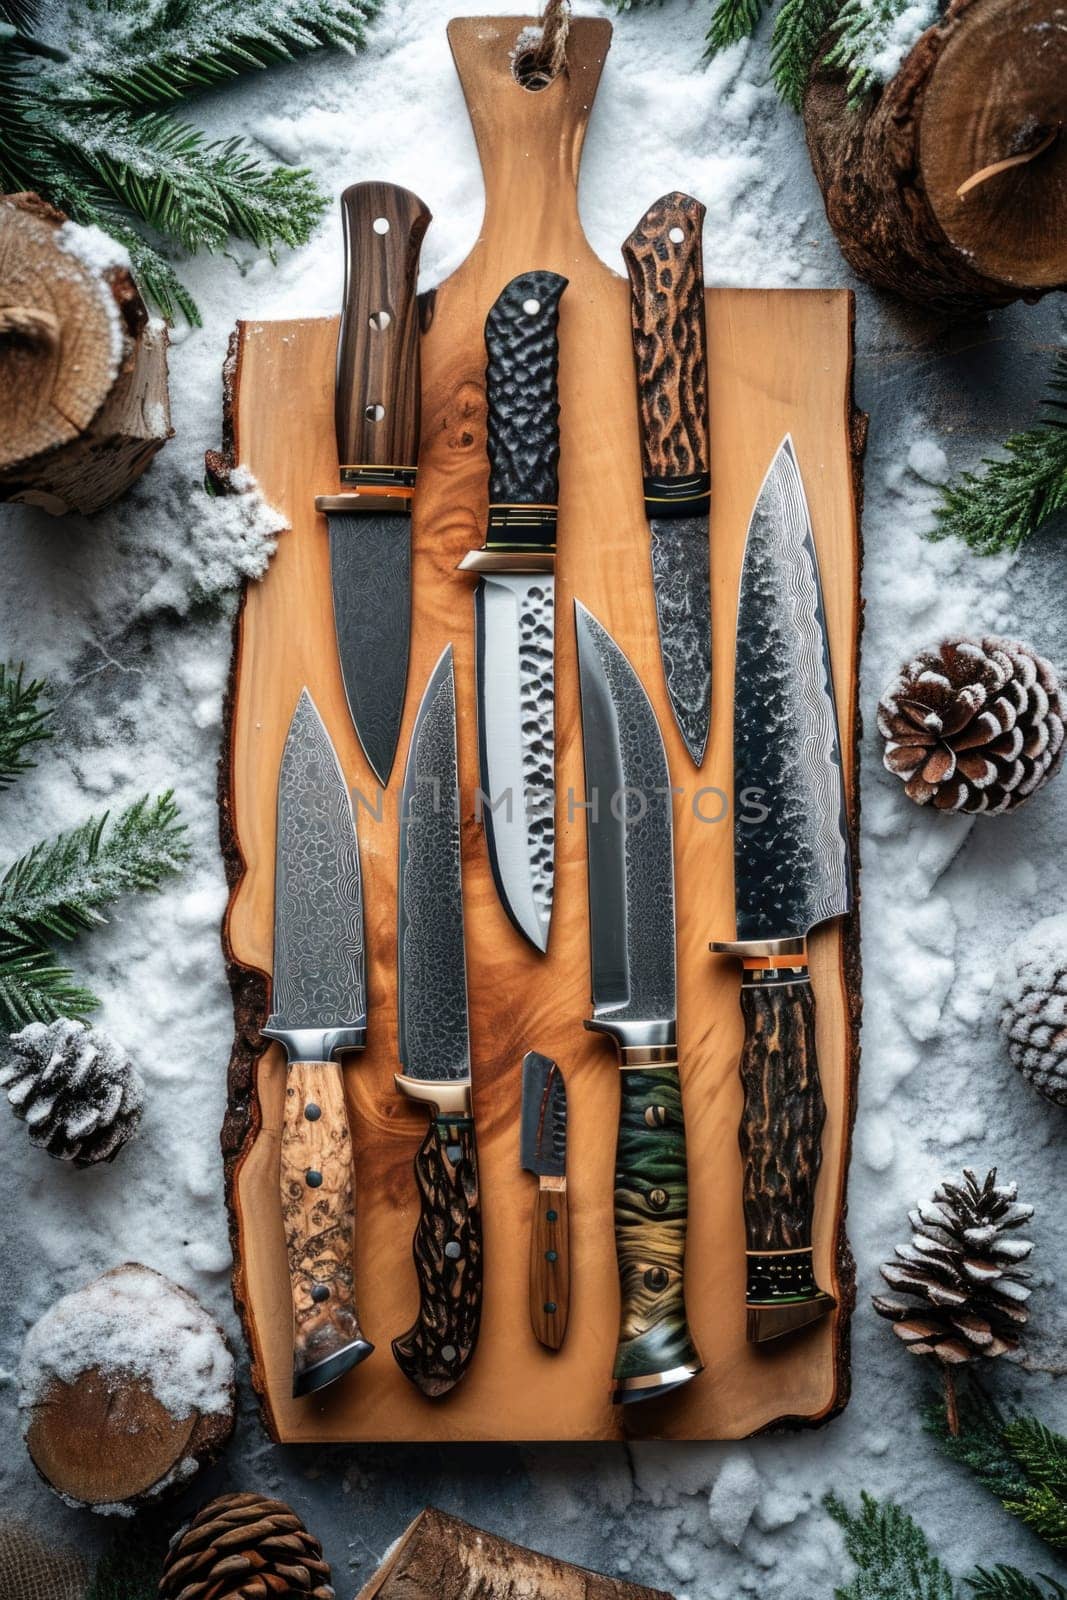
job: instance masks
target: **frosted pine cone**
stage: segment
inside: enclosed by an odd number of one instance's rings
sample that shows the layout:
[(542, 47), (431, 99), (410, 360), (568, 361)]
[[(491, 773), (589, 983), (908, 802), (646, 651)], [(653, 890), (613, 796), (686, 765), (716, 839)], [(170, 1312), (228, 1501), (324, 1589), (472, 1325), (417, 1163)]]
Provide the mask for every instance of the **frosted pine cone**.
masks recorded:
[(885, 741), (884, 765), (904, 781), (906, 793), (918, 804), (933, 804), (938, 810), (999, 814), (1018, 807), (1055, 774), (1063, 757), (1065, 711), (1056, 675), (1051, 665), (1023, 644), (995, 638), (974, 639), (952, 639), (916, 655), (884, 693), (878, 708), (878, 725)]
[(1032, 1086), (1050, 1100), (1062, 1106), (1067, 1105), (1067, 913), (1043, 919), (1013, 948), (1011, 959), (1011, 971), (1005, 987), (1000, 1022), (1012, 1062)]
[(267, 1597), (296, 1600), (298, 1596), (313, 1600), (334, 1600), (329, 1567), (323, 1559), (321, 1545), (286, 1504), (255, 1493), (236, 1493), (218, 1498), (201, 1509), (190, 1524), (176, 1535), (165, 1558), (159, 1589), (160, 1600), (217, 1600), (263, 1600)]
[(112, 1160), (137, 1130), (142, 1110), (144, 1081), (121, 1047), (103, 1031), (66, 1018), (49, 1024), (33, 1023), (9, 1037), (13, 1055), (0, 1066), (0, 1083), (17, 1115), (27, 1123), (31, 1141), (54, 1157), (81, 1167)]

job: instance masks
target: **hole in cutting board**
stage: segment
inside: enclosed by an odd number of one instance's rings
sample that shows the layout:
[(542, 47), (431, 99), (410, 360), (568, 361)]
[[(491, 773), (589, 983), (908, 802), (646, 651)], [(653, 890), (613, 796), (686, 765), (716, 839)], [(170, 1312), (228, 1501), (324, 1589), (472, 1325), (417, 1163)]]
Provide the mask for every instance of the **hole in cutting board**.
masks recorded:
[(555, 74), (547, 70), (539, 63), (537, 51), (533, 49), (526, 49), (515, 55), (512, 62), (512, 74), (521, 87), (531, 92), (541, 91), (549, 86), (554, 80)]

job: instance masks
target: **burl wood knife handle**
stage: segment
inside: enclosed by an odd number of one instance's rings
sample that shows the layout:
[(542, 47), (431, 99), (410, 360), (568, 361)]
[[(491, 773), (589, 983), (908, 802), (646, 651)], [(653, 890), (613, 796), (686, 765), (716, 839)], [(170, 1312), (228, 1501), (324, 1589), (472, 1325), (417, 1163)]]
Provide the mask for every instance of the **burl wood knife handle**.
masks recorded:
[(363, 1337), (358, 1321), (354, 1293), (355, 1202), (351, 1142), (341, 1067), (337, 1062), (292, 1062), (288, 1068), (281, 1145), (280, 1178), (283, 1222), (291, 1283), (294, 1333), (293, 1392), (295, 1398), (326, 1386), (370, 1354), (374, 1347)]
[[(432, 214), (414, 193), (388, 183), (366, 182), (350, 186), (341, 196), (345, 261), (344, 295), (337, 352), (335, 419), (342, 481), (368, 487), (412, 488), (417, 465), (420, 423), (419, 317), (416, 297), (419, 253)], [(360, 473), (367, 467), (380, 469), (377, 474)]]
[[(487, 360), (487, 446), (490, 468), (490, 543), (509, 530), (519, 536), (514, 542), (536, 542), (524, 535), (543, 521), (550, 522), (551, 544), (555, 543), (555, 514), (558, 497), (559, 427), (558, 374), (558, 330), (559, 302), (568, 280), (549, 271), (531, 271), (514, 278), (504, 289), (488, 314), (485, 329)], [(528, 507), (551, 512), (547, 519), (528, 514)], [(507, 511), (519, 512), (509, 519)]]
[(429, 1128), (414, 1162), (421, 1209), (412, 1245), (419, 1286), (420, 1302), (417, 1320), (408, 1332), (393, 1341), (393, 1354), (404, 1375), (429, 1398), (446, 1395), (465, 1374), (477, 1342), (482, 1307), (482, 1230), (474, 1123), (471, 1116), (432, 1114)]
[(740, 1064), (744, 1101), (739, 1137), (743, 1163), (743, 1200), (747, 1242), (747, 1333), (750, 1341), (759, 1343), (778, 1338), (823, 1317), (837, 1302), (817, 1285), (813, 1271), (812, 1232), (816, 1187), (821, 1161), (821, 1136), (826, 1114), (816, 1056), (814, 995), (806, 966), (791, 969), (783, 982), (775, 971), (745, 970), (742, 983), (741, 1004), (746, 1034)]
[(538, 1341), (547, 1348), (557, 1351), (563, 1344), (569, 1312), (569, 1229), (566, 1177), (541, 1177), (532, 1221), (529, 1287), (531, 1325)]
[(614, 1371), (616, 1401), (622, 1402), (649, 1397), (686, 1381), (700, 1370), (702, 1365), (687, 1324), (683, 1279), (688, 1210), (686, 1146), (681, 1093), (677, 1066), (622, 1069), (620, 1119), (615, 1182), (615, 1232), (622, 1301), (620, 1332)]
[(709, 437), (702, 237), (705, 206), (688, 195), (673, 191), (653, 204), (622, 247), (631, 285), (631, 322), (637, 382), (646, 506), (649, 516), (698, 515), (709, 507)]

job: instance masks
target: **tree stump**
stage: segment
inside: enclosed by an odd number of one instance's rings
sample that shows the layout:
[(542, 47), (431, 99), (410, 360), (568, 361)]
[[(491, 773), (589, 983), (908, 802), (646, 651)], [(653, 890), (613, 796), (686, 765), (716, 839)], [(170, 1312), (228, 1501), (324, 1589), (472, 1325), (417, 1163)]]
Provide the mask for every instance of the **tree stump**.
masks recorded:
[(102, 234), (79, 228), (33, 194), (0, 197), (0, 500), (34, 504), (54, 514), (97, 511), (121, 496), (172, 434), (167, 383), (167, 334), (163, 323), (150, 318), (127, 266), (107, 263)]
[(847, 261), (867, 281), (948, 314), (973, 313), (1067, 287), (1067, 38), (1057, 0), (953, 0), (942, 20), (922, 35), (893, 79), (861, 106), (849, 109), (844, 74), (817, 69), (805, 94), (804, 115), (809, 150), (831, 224)]
[(425, 1509), (412, 1523), (355, 1600), (471, 1600), (518, 1600), (535, 1595), (540, 1600), (674, 1600), (667, 1592), (599, 1574), (532, 1551), (474, 1527), (434, 1508)]
[(28, 1332), (20, 1368), (20, 1401), (27, 1447), (40, 1475), (67, 1501), (103, 1512), (125, 1513), (184, 1485), (197, 1470), (217, 1457), (232, 1432), (234, 1420), (234, 1361), (221, 1329), (190, 1294), (150, 1268), (128, 1262), (57, 1302)]

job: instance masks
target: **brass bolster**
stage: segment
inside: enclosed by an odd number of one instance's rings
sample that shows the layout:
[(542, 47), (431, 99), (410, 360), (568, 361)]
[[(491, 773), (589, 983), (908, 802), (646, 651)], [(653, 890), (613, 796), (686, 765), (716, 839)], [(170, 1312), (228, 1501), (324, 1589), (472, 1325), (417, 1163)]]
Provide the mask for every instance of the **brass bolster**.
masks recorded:
[(431, 1106), (435, 1116), (452, 1117), (470, 1117), (472, 1113), (471, 1085), (469, 1079), (431, 1081), (413, 1079), (401, 1074), (394, 1074), (394, 1082), (396, 1091), (410, 1100)]
[(677, 1044), (659, 1044), (661, 1045), (619, 1046), (619, 1065), (622, 1070), (628, 1070), (652, 1067), (679, 1067)]
[(469, 552), (458, 565), (457, 570), (479, 573), (520, 574), (553, 573), (555, 565), (555, 552), (551, 550), (516, 550), (512, 551), (484, 549)]
[(769, 940), (710, 942), (709, 949), (714, 953), (733, 955), (745, 962), (750, 960), (761, 966), (793, 966), (806, 964), (807, 954), (806, 939), (802, 937)]

